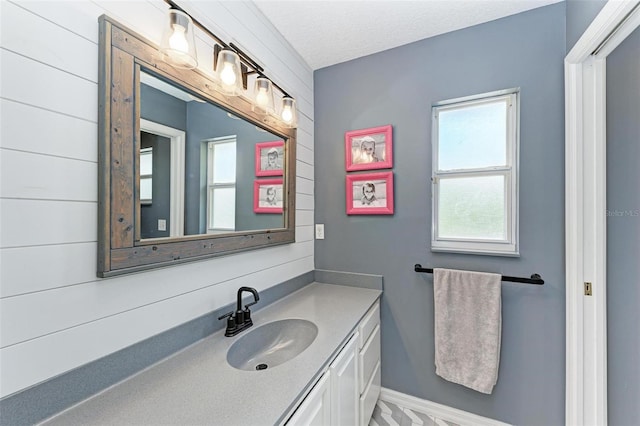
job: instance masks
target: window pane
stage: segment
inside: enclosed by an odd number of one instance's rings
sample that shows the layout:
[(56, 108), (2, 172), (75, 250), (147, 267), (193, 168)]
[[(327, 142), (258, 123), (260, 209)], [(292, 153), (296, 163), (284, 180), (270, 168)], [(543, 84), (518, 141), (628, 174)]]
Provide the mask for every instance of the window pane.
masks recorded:
[(439, 179), (439, 205), (438, 214), (439, 238), (460, 238), (505, 240), (505, 205), (504, 192), (505, 180), (504, 176), (490, 176), (486, 177), (471, 177)]
[(236, 143), (223, 143), (214, 145), (213, 183), (234, 183), (236, 180)]
[(152, 168), (153, 159), (152, 148), (144, 148), (146, 149), (141, 149), (140, 154), (140, 175), (151, 175), (153, 172), (153, 166)]
[(210, 210), (212, 213), (210, 228), (235, 230), (235, 188), (211, 188), (212, 193), (210, 199), (211, 203)]
[(438, 166), (440, 170), (449, 170), (506, 165), (507, 127), (507, 104), (505, 100), (450, 110), (443, 110), (438, 113), (438, 130), (439, 134), (438, 155)]
[(150, 177), (141, 177), (140, 180), (140, 198), (142, 202), (147, 201), (147, 202), (152, 200), (152, 178)]

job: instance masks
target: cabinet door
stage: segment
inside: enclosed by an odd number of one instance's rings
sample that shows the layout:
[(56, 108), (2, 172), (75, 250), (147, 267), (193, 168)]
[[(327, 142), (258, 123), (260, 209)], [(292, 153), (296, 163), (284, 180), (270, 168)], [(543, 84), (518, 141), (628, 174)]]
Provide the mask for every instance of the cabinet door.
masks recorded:
[(358, 363), (359, 363), (359, 390), (363, 392), (371, 378), (380, 359), (381, 350), (380, 331), (379, 324), (375, 328), (375, 329), (361, 351), (360, 351)]
[(321, 378), (308, 395), (287, 423), (287, 425), (312, 426), (325, 426), (330, 424), (331, 413), (330, 386), (330, 380), (331, 372), (327, 371)]
[(356, 332), (342, 350), (330, 367), (331, 375), (331, 425), (336, 426), (344, 425), (347, 426), (357, 425), (359, 414), (359, 397), (357, 371), (357, 366), (358, 358), (357, 353), (358, 333)]
[(359, 400), (360, 406), (361, 426), (365, 426), (368, 425), (373, 413), (377, 401), (381, 391), (381, 377), (380, 364), (379, 362), (371, 379)]

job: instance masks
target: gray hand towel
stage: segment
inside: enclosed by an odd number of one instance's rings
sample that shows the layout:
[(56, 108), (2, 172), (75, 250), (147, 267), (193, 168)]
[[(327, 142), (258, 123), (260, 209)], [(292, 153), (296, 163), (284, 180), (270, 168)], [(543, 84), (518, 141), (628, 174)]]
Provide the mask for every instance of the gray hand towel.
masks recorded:
[(441, 269), (434, 269), (435, 359), (436, 373), (446, 380), (457, 383), (489, 395), (497, 381), (500, 355), (501, 333), (501, 275), (487, 273)]

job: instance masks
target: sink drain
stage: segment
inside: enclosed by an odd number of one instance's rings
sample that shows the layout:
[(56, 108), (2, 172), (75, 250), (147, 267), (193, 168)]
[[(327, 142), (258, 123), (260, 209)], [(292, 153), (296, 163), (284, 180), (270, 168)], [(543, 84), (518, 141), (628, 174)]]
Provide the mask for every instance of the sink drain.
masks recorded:
[(263, 363), (256, 365), (255, 369), (258, 370), (263, 370), (268, 368), (268, 365)]

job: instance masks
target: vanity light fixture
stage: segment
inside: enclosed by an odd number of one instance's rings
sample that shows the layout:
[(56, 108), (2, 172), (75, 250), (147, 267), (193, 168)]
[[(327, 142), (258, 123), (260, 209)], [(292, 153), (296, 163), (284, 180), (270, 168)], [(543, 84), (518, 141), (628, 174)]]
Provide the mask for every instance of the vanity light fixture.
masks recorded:
[(291, 128), (297, 127), (297, 121), (296, 100), (288, 96), (283, 96), (282, 101), (281, 118), (284, 123), (286, 127)]
[(273, 114), (275, 110), (272, 83), (269, 79), (263, 76), (256, 77), (254, 88), (254, 100), (253, 111), (264, 114)]
[(165, 62), (180, 68), (194, 68), (198, 65), (195, 46), (194, 25), (214, 40), (214, 71), (220, 87), (220, 91), (231, 96), (240, 96), (247, 87), (248, 75), (257, 74), (252, 101), (254, 111), (262, 114), (275, 115), (274, 96), (274, 88), (278, 90), (282, 97), (282, 107), (279, 115), (286, 128), (296, 128), (297, 121), (296, 101), (279, 86), (265, 75), (263, 68), (233, 43), (228, 44), (223, 41), (171, 0), (163, 0), (170, 6), (169, 13), (169, 24), (163, 36), (161, 49)]
[(217, 56), (215, 72), (223, 92), (229, 95), (241, 95), (243, 88), (243, 79), (239, 57), (237, 53), (227, 47), (220, 50)]
[(193, 69), (198, 65), (195, 46), (194, 25), (191, 17), (182, 11), (172, 8), (168, 14), (168, 24), (164, 31), (162, 40), (161, 49), (165, 61), (176, 67), (180, 68)]

